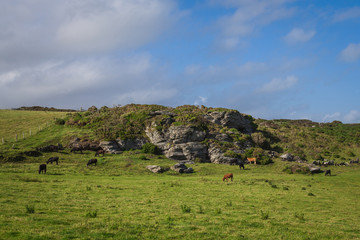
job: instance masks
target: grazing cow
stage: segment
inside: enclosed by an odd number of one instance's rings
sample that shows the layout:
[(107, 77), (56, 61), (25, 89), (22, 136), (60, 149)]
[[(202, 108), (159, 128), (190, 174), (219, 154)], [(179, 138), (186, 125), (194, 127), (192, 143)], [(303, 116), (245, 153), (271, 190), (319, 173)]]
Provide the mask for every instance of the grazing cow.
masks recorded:
[(53, 161), (54, 163), (55, 161), (57, 166), (58, 164), (59, 157), (50, 157), (47, 161), (46, 163), (48, 164), (51, 163), (52, 165)]
[(71, 150), (71, 152), (77, 153), (75, 152), (80, 151), (81, 155), (82, 153), (82, 148), (80, 147), (73, 147)]
[(231, 181), (233, 181), (233, 174), (231, 173), (227, 173), (229, 174), (225, 174), (222, 180), (222, 181), (227, 180), (228, 181), (230, 177)]
[(331, 177), (331, 170), (329, 169), (330, 170), (326, 170), (325, 175), (325, 176), (330, 175)]
[(247, 158), (247, 159), (250, 164), (253, 163), (256, 165), (256, 158)]
[(90, 159), (87, 164), (87, 166), (92, 165), (90, 164), (95, 164), (96, 167), (97, 163), (97, 159)]
[(45, 164), (41, 164), (39, 167), (39, 174), (42, 172), (46, 174), (46, 169), (47, 165)]
[(241, 168), (245, 169), (245, 168), (243, 163), (239, 163), (239, 167), (241, 171)]
[(99, 150), (97, 150), (96, 154), (95, 152), (95, 157), (98, 156), (100, 156), (101, 153), (104, 157), (105, 151), (101, 149)]

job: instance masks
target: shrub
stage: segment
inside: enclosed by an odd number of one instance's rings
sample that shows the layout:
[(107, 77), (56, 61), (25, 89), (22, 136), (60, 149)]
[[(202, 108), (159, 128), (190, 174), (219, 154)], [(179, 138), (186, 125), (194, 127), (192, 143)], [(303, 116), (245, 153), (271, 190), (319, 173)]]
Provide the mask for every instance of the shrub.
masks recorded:
[(151, 143), (145, 143), (142, 147), (142, 152), (145, 153), (154, 154), (158, 155), (161, 154), (161, 150), (155, 145)]
[(64, 125), (65, 124), (65, 120), (60, 118), (58, 118), (55, 120), (55, 124), (60, 125)]

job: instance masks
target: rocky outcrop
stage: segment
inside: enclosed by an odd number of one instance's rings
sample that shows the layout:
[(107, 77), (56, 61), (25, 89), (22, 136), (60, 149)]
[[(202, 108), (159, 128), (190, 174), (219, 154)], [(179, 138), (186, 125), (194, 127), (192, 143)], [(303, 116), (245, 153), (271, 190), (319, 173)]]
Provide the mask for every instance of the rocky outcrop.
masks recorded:
[(146, 129), (146, 134), (150, 140), (150, 142), (156, 145), (165, 153), (166, 157), (176, 160), (191, 160), (200, 159), (201, 161), (206, 162), (208, 158), (207, 146), (201, 142), (205, 139), (206, 135), (205, 131), (197, 129), (193, 127), (185, 126), (172, 126), (167, 129), (161, 131), (157, 131), (155, 125)]
[(280, 156), (280, 158), (284, 161), (294, 161), (294, 156), (293, 155), (289, 153), (286, 153)]
[(145, 167), (150, 171), (154, 173), (160, 173), (164, 172), (164, 169), (159, 166), (155, 165), (149, 165)]
[(209, 148), (208, 152), (209, 151), (210, 160), (212, 163), (221, 164), (227, 164), (234, 165), (238, 164), (238, 159), (224, 156), (224, 153), (220, 150), (222, 149), (218, 148), (215, 144), (210, 144)]
[(132, 139), (120, 140), (122, 139), (117, 140), (117, 144), (118, 144), (120, 150), (123, 151), (139, 149), (141, 149), (144, 144), (148, 142), (148, 140), (144, 138), (135, 138), (137, 139)]
[(75, 147), (80, 148), (84, 150), (87, 150), (96, 151), (100, 149), (99, 142), (86, 139), (75, 138), (69, 143), (68, 147), (70, 148), (74, 148)]
[(237, 111), (221, 111), (223, 112), (217, 111), (212, 112), (208, 113), (203, 117), (210, 121), (216, 124), (230, 128), (234, 128), (246, 133), (250, 134), (254, 131), (251, 125), (251, 121), (247, 118), (245, 114), (242, 114)]
[(191, 173), (195, 172), (193, 170), (193, 168), (189, 167), (191, 168), (186, 167), (184, 163), (180, 162), (181, 163), (178, 163), (172, 166), (171, 169), (179, 173)]
[(311, 164), (309, 164), (308, 167), (310, 172), (313, 173), (320, 173), (321, 172), (321, 168), (315, 165)]
[(113, 154), (121, 154), (122, 152), (120, 147), (116, 141), (101, 141), (99, 145), (105, 152)]

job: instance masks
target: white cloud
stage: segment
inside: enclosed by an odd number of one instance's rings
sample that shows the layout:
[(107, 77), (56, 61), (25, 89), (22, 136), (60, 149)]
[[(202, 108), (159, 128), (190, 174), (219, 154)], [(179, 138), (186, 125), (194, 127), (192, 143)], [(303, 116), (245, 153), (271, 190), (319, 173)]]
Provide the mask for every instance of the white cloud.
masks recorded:
[(355, 110), (351, 110), (349, 113), (344, 116), (344, 118), (343, 118), (345, 123), (360, 123), (360, 111)]
[[(160, 34), (165, 29), (169, 27), (176, 18), (176, 14), (171, 15), (175, 8), (173, 1), (166, 1), (154, 0), (150, 1), (140, 0), (131, 1), (121, 0), (114, 0), (112, 1), (97, 1), (96, 10), (79, 7), (77, 11), (66, 17), (59, 27), (56, 36), (56, 40), (58, 44), (66, 49), (77, 52), (82, 51), (86, 52), (103, 51), (114, 49), (129, 50), (142, 45), (150, 41)], [(74, 7), (72, 3), (69, 7)], [(100, 9), (98, 5), (101, 5)]]
[(323, 117), (322, 122), (330, 122), (335, 120), (339, 120), (341, 117), (341, 113), (339, 112), (334, 112), (336, 113), (328, 114), (327, 114)]
[(308, 41), (315, 36), (316, 32), (317, 31), (311, 30), (313, 31), (305, 31), (302, 29), (298, 28), (294, 28), (284, 37), (285, 41), (289, 44), (303, 43)]
[(259, 90), (260, 92), (264, 92), (269, 93), (283, 91), (292, 87), (298, 82), (298, 78), (294, 76), (288, 76), (284, 79), (278, 78), (274, 78), (269, 82), (263, 85)]
[(194, 105), (203, 105), (207, 103), (207, 98), (206, 97), (198, 96), (199, 97), (195, 100)]
[(340, 53), (340, 57), (343, 61), (352, 62), (357, 61), (360, 57), (360, 43), (358, 44), (351, 43)]
[(267, 0), (251, 1), (247, 0), (241, 1), (221, 1), (213, 0), (213, 4), (236, 8), (234, 14), (220, 18), (217, 24), (222, 33), (217, 42), (220, 48), (227, 50), (234, 48), (238, 45), (240, 38), (250, 35), (257, 29), (280, 19), (286, 18), (290, 16), (294, 13), (294, 9), (286, 8), (285, 5), (287, 1), (277, 0)]
[(0, 64), (9, 66), (34, 64), (54, 58), (77, 57), (81, 54), (85, 55), (106, 53), (113, 50), (128, 51), (145, 45), (160, 36), (164, 31), (169, 29), (184, 13), (178, 11), (174, 0), (165, 1), (157, 0), (112, 0), (106, 1), (98, 0), (84, 1), (86, 0), (58, 1), (36, 0), (38, 1), (0, 1), (0, 57)]
[(334, 22), (339, 22), (351, 19), (360, 18), (360, 7), (355, 6), (355, 7), (348, 9), (338, 11), (334, 16), (333, 19)]
[(44, 105), (44, 103), (57, 105), (65, 104), (69, 107), (76, 107), (80, 104), (98, 105), (100, 103), (108, 104), (110, 102), (116, 104), (127, 104), (126, 99), (131, 99), (131, 102), (144, 103), (159, 103), (160, 100), (165, 102), (170, 99), (172, 99), (177, 92), (171, 82), (168, 81), (168, 77), (166, 72), (161, 65), (156, 65), (149, 55), (143, 54), (119, 59), (99, 58), (101, 59), (82, 59), (78, 61), (72, 61), (50, 62), (30, 67), (19, 68), (16, 72), (6, 72), (0, 75), (0, 108), (16, 107), (26, 105)]

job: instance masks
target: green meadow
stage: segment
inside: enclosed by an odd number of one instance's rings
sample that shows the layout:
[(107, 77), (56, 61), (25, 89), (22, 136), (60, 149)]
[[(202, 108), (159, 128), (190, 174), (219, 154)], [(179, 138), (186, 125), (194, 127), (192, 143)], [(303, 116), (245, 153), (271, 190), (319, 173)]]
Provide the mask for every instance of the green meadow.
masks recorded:
[[(25, 151), (33, 150), (37, 147), (64, 141), (80, 134), (91, 137), (91, 133), (74, 127), (53, 124), (33, 135), (14, 143), (0, 144), (0, 239), (246, 239), (360, 239), (360, 164), (348, 166), (330, 166), (332, 176), (300, 174), (289, 174), (283, 171), (289, 163), (275, 159), (273, 164), (265, 165), (246, 165), (243, 171), (237, 166), (197, 163), (186, 166), (194, 168), (194, 174), (179, 174), (171, 170), (156, 175), (146, 169), (146, 165), (159, 165), (167, 169), (177, 162), (160, 155), (145, 154), (140, 151), (127, 151), (117, 155), (106, 154), (98, 158), (98, 166), (86, 166), (87, 161), (94, 157), (94, 152), (73, 153), (67, 148), (56, 153), (45, 153), (38, 157), (27, 157), (20, 161), (9, 161), (8, 155), (18, 155)], [(47, 174), (38, 174), (39, 164), (45, 163), (48, 157), (59, 156), (59, 165), (47, 164)], [(222, 176), (227, 173), (234, 173), (234, 182), (222, 182)]]

